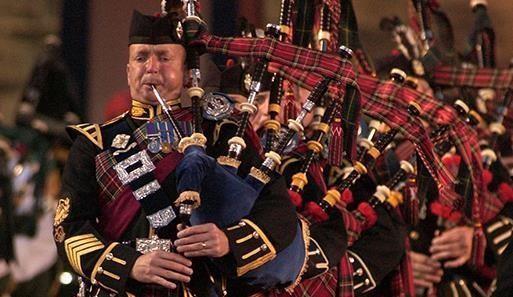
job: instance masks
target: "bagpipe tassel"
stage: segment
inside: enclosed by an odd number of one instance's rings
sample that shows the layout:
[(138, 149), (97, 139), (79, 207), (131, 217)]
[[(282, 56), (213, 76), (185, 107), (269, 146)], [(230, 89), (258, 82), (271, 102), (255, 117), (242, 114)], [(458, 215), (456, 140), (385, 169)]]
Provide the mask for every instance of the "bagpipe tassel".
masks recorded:
[(365, 219), (363, 223), (363, 229), (365, 230), (373, 226), (377, 221), (377, 215), (374, 209), (369, 203), (364, 202), (359, 204), (357, 208), (360, 213), (362, 214)]
[(289, 197), (291, 201), (294, 205), (296, 208), (300, 208), (302, 206), (303, 200), (301, 194), (298, 193), (294, 191), (290, 190), (288, 190)]
[(487, 186), (492, 182), (493, 178), (493, 176), (490, 170), (486, 169), (484, 169), (482, 174), (483, 182), (485, 187), (489, 187)]
[(501, 183), (499, 186), (498, 191), (497, 191), (500, 198), (504, 203), (511, 202), (513, 202), (513, 190), (510, 185), (509, 185), (506, 183)]
[(484, 257), (486, 245), (486, 240), (482, 227), (480, 223), (476, 223), (474, 226), (473, 242), (472, 247), (472, 253), (470, 261), (471, 264), (476, 267), (480, 267), (484, 265)]
[(306, 204), (304, 213), (306, 217), (308, 217), (317, 222), (319, 222), (326, 221), (328, 218), (328, 214), (316, 203), (311, 201)]

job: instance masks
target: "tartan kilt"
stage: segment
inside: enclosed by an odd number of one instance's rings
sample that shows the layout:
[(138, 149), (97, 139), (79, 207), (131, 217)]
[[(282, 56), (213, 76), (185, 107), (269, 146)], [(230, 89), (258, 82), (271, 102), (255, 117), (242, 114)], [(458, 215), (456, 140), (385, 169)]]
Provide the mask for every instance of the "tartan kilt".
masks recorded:
[(314, 278), (301, 281), (298, 286), (297, 285), (291, 293), (283, 290), (276, 290), (264, 295), (259, 295), (259, 297), (308, 297), (354, 297), (353, 288), (353, 278), (352, 280), (353, 271), (352, 266), (349, 262), (347, 255), (345, 255), (341, 260), (338, 267), (334, 267), (325, 273)]

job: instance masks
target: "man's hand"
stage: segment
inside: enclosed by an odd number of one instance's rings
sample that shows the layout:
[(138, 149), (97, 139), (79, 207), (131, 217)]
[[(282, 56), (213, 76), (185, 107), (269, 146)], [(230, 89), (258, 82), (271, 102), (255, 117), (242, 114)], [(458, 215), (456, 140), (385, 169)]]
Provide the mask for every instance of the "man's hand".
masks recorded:
[(454, 268), (462, 266), (471, 258), (472, 247), (473, 227), (461, 226), (459, 227), (455, 227), (444, 232), (433, 239), (430, 251), (432, 259), (440, 261), (449, 260), (444, 265), (445, 268)]
[(426, 255), (419, 253), (413, 252), (410, 252), (410, 256), (412, 263), (414, 281), (414, 285), (417, 287), (427, 288), (429, 289), (433, 288), (436, 283), (440, 282), (443, 274), (443, 271), (439, 262), (432, 259)]
[(183, 253), (187, 257), (199, 257), (204, 256), (217, 258), (228, 254), (229, 250), (229, 244), (228, 239), (224, 232), (221, 230), (213, 223), (208, 223), (185, 228), (185, 230), (182, 225), (179, 225), (179, 230), (181, 230), (177, 235), (178, 239), (174, 242), (177, 252)]
[(161, 251), (156, 251), (140, 256), (136, 261), (130, 273), (130, 277), (140, 282), (145, 283), (157, 284), (170, 289), (175, 289), (177, 286), (175, 281), (184, 282), (189, 282), (193, 271), (190, 267), (193, 263), (186, 258), (178, 254)]

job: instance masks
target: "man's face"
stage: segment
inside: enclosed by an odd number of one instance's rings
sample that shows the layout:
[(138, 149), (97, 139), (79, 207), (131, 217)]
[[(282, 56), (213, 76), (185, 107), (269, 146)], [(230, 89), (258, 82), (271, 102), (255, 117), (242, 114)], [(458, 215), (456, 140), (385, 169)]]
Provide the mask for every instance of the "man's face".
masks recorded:
[(134, 99), (144, 103), (153, 105), (157, 104), (157, 100), (152, 91), (151, 85), (155, 85), (161, 96), (166, 100), (179, 98), (183, 87), (185, 54), (183, 46), (176, 44), (161, 44), (157, 45), (141, 44), (133, 44), (129, 46), (129, 60), (127, 66), (127, 78), (131, 96)]

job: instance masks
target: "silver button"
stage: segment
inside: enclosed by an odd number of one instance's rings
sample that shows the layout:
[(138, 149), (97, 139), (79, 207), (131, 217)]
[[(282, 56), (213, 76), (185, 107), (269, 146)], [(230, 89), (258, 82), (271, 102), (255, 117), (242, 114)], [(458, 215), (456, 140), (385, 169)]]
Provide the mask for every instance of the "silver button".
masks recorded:
[(358, 268), (356, 271), (356, 273), (358, 276), (362, 276), (363, 274), (363, 269), (362, 268)]
[(102, 275), (104, 271), (102, 267), (99, 267), (97, 271), (97, 273), (101, 275), (101, 273)]
[(112, 253), (108, 253), (106, 256), (106, 259), (110, 261), (111, 260), (113, 259), (113, 254)]
[(241, 227), (247, 226), (246, 225), (246, 223), (242, 221), (241, 222), (240, 221), (238, 225)]
[(351, 264), (354, 263), (354, 258), (353, 257), (349, 257), (349, 261)]
[(259, 236), (258, 232), (254, 231), (252, 235), (255, 239), (259, 239), (260, 236)]
[(364, 282), (365, 285), (369, 285), (370, 283), (370, 281), (367, 277)]
[(260, 248), (262, 251), (266, 251), (268, 248), (266, 244), (262, 244)]

